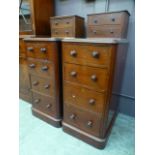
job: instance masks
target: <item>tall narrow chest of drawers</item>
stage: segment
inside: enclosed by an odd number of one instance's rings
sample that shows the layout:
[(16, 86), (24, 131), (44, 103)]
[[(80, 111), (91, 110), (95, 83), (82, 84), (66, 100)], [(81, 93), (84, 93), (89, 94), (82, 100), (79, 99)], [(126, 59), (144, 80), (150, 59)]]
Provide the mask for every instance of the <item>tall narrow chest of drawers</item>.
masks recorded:
[(33, 104), (32, 107), (32, 114), (36, 116), (52, 125), (56, 127), (60, 127), (61, 123), (62, 114), (61, 99), (61, 73), (60, 69), (61, 65), (61, 60), (60, 62), (61, 57), (60, 44), (59, 40), (50, 38), (26, 38), (25, 41), (27, 56), (28, 58), (27, 65), (29, 73), (30, 82), (31, 86)]
[(112, 103), (111, 98), (112, 91), (113, 81), (115, 70), (117, 50), (118, 44), (122, 42), (127, 42), (124, 40), (115, 39), (111, 38), (106, 39), (64, 39), (62, 43), (63, 65), (63, 97), (64, 107), (63, 130), (66, 132), (77, 137), (86, 142), (98, 148), (103, 148), (105, 145), (113, 123), (117, 112), (117, 103)]

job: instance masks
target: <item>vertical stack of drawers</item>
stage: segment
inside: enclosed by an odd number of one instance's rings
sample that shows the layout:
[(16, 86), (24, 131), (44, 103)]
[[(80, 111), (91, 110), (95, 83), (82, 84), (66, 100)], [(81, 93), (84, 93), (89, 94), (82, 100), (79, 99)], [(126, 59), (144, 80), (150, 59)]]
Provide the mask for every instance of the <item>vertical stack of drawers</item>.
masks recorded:
[(88, 29), (87, 33), (87, 37), (90, 38), (99, 38), (108, 37), (115, 38), (113, 37), (120, 38), (125, 38), (127, 34), (127, 30), (129, 15), (128, 11), (121, 11), (119, 12), (109, 12), (105, 13), (93, 14), (88, 15), (88, 20), (87, 29)]
[(34, 115), (51, 124), (57, 127), (59, 127), (61, 122), (62, 115), (61, 106), (61, 87), (60, 80), (61, 76), (60, 67), (61, 63), (60, 61), (61, 55), (59, 49), (60, 44), (58, 40), (50, 38), (26, 38), (25, 41), (27, 52), (28, 61), (27, 62), (29, 72), (29, 76), (31, 85), (32, 96), (33, 100), (32, 111)]
[(28, 35), (20, 35), (19, 42), (19, 97), (24, 100), (29, 102), (30, 104), (31, 102), (31, 96), (30, 85), (28, 73), (27, 64), (27, 60), (25, 48), (25, 44), (23, 39)]
[(79, 16), (73, 15), (75, 16), (60, 16), (52, 17), (50, 18), (51, 26), (51, 36), (54, 37), (81, 37), (79, 38), (84, 37), (84, 18), (83, 18)]
[(103, 148), (105, 144), (111, 128), (116, 113), (116, 109), (113, 109), (113, 113), (109, 116), (110, 110), (110, 106), (111, 92), (114, 72), (115, 58), (117, 50), (117, 42), (112, 39), (101, 39), (103, 40), (95, 39), (64, 39), (62, 44), (63, 64), (63, 89), (64, 107), (63, 130), (68, 133), (75, 136), (92, 145), (99, 148)]

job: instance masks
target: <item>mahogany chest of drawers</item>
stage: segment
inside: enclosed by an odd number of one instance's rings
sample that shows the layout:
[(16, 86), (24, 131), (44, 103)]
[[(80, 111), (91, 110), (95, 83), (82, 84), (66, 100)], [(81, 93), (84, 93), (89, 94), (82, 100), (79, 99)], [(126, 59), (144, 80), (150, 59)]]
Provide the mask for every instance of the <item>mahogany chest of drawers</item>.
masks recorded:
[(99, 38), (108, 37), (115, 38), (113, 37), (120, 38), (125, 38), (127, 34), (127, 29), (128, 25), (129, 15), (128, 11), (121, 11), (119, 12), (109, 12), (105, 13), (91, 14), (88, 15), (87, 30), (87, 37), (90, 38)]
[(51, 36), (54, 37), (80, 37), (78, 38), (84, 37), (84, 18), (74, 15), (76, 16), (60, 16), (52, 17), (50, 18), (51, 26)]
[(106, 39), (64, 39), (62, 42), (63, 68), (63, 108), (64, 110), (63, 123), (62, 123), (64, 131), (79, 138), (84, 141), (98, 148), (103, 148), (105, 145), (117, 112), (117, 105), (115, 104), (112, 105), (111, 98), (113, 82), (114, 75), (115, 69), (117, 49), (119, 42), (122, 42), (123, 40), (108, 38)]
[(27, 37), (31, 37), (34, 35), (30, 36), (32, 35), (20, 35), (19, 38), (19, 97), (24, 100), (30, 103), (31, 103), (32, 99), (30, 88), (30, 83), (28, 74), (27, 63), (27, 58), (26, 53), (24, 40), (23, 39)]
[(61, 125), (62, 113), (62, 108), (61, 103), (62, 105), (61, 96), (61, 70), (60, 72), (61, 62), (60, 60), (61, 58), (60, 44), (59, 40), (50, 38), (29, 38), (25, 39), (26, 50), (28, 59), (27, 64), (29, 75), (31, 87), (33, 104), (32, 107), (32, 114), (47, 122), (50, 124), (54, 125), (56, 127), (60, 127)]

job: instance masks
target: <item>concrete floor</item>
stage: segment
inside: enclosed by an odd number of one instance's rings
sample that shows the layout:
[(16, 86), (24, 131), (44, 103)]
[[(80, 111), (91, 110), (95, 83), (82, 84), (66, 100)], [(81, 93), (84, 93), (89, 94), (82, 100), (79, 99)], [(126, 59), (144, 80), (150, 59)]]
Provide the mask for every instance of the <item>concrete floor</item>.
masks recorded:
[(134, 118), (125, 115), (119, 114), (117, 118), (111, 134), (108, 142), (104, 150), (99, 150), (73, 137), (63, 132), (61, 128), (55, 128), (33, 116), (32, 117), (31, 110), (31, 105), (22, 100), (21, 99), (19, 104), (20, 110), (20, 129), (19, 133), (20, 139), (20, 155), (134, 155)]

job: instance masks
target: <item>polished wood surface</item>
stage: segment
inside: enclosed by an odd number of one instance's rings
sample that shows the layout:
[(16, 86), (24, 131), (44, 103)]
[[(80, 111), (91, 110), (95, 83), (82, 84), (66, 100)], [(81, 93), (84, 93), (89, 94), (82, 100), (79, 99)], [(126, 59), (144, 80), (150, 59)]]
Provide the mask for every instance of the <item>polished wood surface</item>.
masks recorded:
[(33, 34), (38, 35), (50, 35), (50, 17), (54, 16), (54, 0), (29, 0), (30, 3), (31, 15), (32, 26)]
[(32, 113), (37, 117), (47, 122), (48, 123), (57, 127), (60, 127), (61, 123), (60, 124), (62, 117), (61, 86), (61, 76), (60, 72), (61, 58), (60, 43), (59, 41), (44, 39), (40, 39), (36, 38), (30, 39), (26, 38), (25, 41), (26, 46), (25, 46), (28, 59), (27, 66), (29, 73), (31, 84), (31, 89), (33, 100)]
[(32, 100), (31, 99), (30, 84), (28, 72), (27, 65), (27, 60), (25, 48), (25, 44), (23, 40), (24, 39), (19, 39), (19, 97), (24, 100), (29, 102), (30, 104)]
[(77, 16), (58, 16), (50, 18), (51, 26), (51, 36), (54, 37), (84, 37), (84, 18)]
[(113, 12), (93, 14), (88, 15), (87, 32), (87, 37), (92, 38), (112, 37), (121, 38), (126, 38), (127, 34), (127, 30), (129, 17), (129, 13), (126, 11), (121, 11), (119, 12)]
[(81, 139), (94, 146), (99, 148), (103, 148), (106, 142), (113, 123), (113, 120), (116, 115), (117, 105), (112, 110), (110, 104), (112, 89), (115, 62), (117, 50), (117, 44), (101, 43), (95, 43), (79, 42), (73, 42), (65, 40), (62, 44), (63, 62), (63, 84), (64, 114), (63, 125), (64, 131)]

